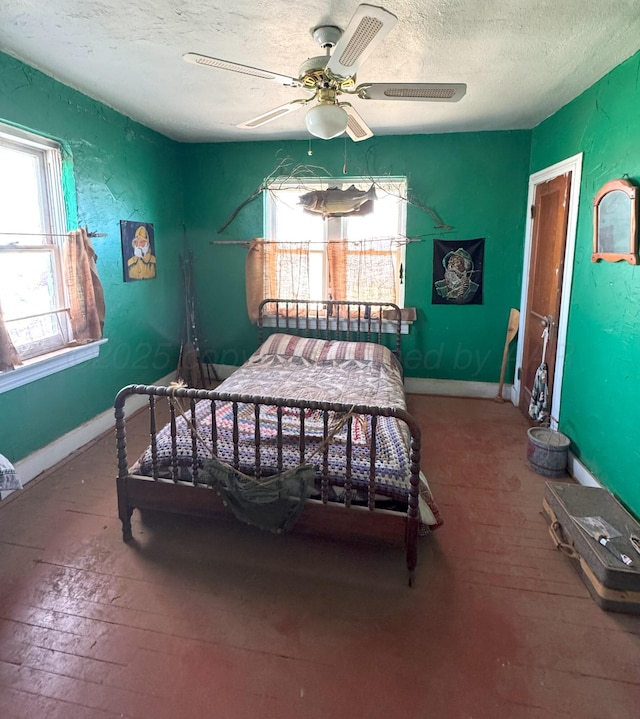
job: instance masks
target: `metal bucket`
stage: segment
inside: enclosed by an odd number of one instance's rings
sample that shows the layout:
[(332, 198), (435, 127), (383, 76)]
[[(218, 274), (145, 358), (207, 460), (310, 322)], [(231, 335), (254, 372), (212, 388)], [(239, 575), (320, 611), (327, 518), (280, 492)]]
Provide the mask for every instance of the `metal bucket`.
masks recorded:
[(544, 427), (533, 427), (528, 430), (527, 462), (532, 469), (543, 476), (553, 478), (561, 478), (567, 474), (568, 451), (570, 444), (569, 438), (557, 431)]

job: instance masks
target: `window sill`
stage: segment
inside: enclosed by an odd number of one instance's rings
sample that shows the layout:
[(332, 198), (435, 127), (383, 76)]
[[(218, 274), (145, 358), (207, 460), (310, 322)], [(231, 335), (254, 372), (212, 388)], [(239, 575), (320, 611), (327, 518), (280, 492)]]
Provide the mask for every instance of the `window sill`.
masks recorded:
[[(361, 333), (369, 331), (373, 334), (381, 333), (386, 334), (396, 334), (396, 322), (383, 320), (380, 329), (380, 321), (376, 319), (371, 320), (361, 319)], [(283, 316), (267, 315), (262, 318), (263, 327), (276, 328), (282, 331), (289, 329), (296, 329), (296, 316), (289, 317)], [(298, 320), (298, 330), (316, 330), (323, 331), (327, 329), (326, 319), (320, 318), (319, 325), (314, 316), (307, 318), (301, 316)], [(329, 318), (329, 330), (335, 330), (355, 332), (358, 326), (358, 319), (340, 319), (338, 328), (336, 318)], [(401, 334), (408, 334), (413, 321), (401, 320)]]
[(99, 353), (100, 346), (108, 341), (107, 338), (75, 347), (67, 348), (50, 353), (44, 356), (26, 360), (24, 364), (13, 370), (0, 372), (0, 393), (8, 391), (97, 357)]

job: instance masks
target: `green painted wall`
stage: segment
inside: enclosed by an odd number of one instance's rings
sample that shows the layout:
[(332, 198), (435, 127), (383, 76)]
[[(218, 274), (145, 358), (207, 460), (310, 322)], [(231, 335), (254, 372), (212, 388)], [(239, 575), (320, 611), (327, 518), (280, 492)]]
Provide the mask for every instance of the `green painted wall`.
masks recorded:
[[(222, 235), (216, 232), (238, 205), (254, 191), (285, 157), (291, 165), (310, 163), (321, 173), (342, 177), (346, 151), (347, 175), (407, 175), (412, 197), (435, 210), (454, 230), (438, 231), (429, 215), (414, 205), (408, 208), (408, 235), (424, 239), (407, 247), (406, 303), (417, 307), (419, 319), (403, 344), (408, 376), (496, 382), (498, 376), (509, 308), (519, 305), (527, 183), (528, 175), (579, 152), (585, 153), (560, 426), (584, 463), (636, 513), (640, 513), (637, 433), (639, 394), (634, 376), (640, 363), (640, 314), (640, 269), (626, 264), (591, 263), (592, 197), (606, 180), (627, 175), (640, 183), (640, 148), (638, 137), (640, 53), (623, 64), (532, 132), (497, 132), (405, 137), (377, 137), (363, 143), (313, 141), (313, 157), (307, 156), (308, 142), (235, 143), (192, 145), (176, 144), (7, 56), (0, 54), (0, 119), (60, 139), (72, 154), (75, 186), (71, 217), (108, 236), (93, 240), (107, 300), (106, 345), (95, 360), (1, 395), (0, 450), (15, 462), (110, 407), (117, 389), (130, 382), (152, 382), (175, 368), (182, 323), (182, 293), (178, 259), (184, 243), (183, 225), (195, 257), (201, 341), (213, 361), (238, 365), (255, 349), (256, 330), (247, 320), (244, 297), (244, 247), (211, 244), (220, 238), (246, 241), (263, 233), (262, 198), (250, 202)], [(448, 239), (486, 238), (483, 306), (431, 306), (433, 238)], [(119, 226), (120, 219), (142, 220), (155, 224), (158, 279), (149, 282), (123, 283)]]
[[(307, 141), (194, 145), (185, 147), (185, 210), (189, 242), (194, 252), (203, 342), (215, 362), (238, 365), (256, 348), (256, 330), (247, 319), (244, 280), (245, 247), (210, 244), (220, 239), (246, 240), (263, 235), (263, 209), (261, 196), (249, 203), (221, 235), (217, 232), (240, 203), (252, 194), (285, 158), (290, 170), (300, 164), (313, 164), (315, 173), (341, 177), (346, 158), (348, 176), (407, 175), (411, 195), (419, 202), (434, 209), (445, 223), (455, 228), (449, 231), (436, 230), (431, 215), (414, 205), (408, 205), (407, 232), (411, 237), (422, 236), (424, 241), (407, 246), (406, 305), (417, 307), (419, 319), (403, 342), (407, 376), (498, 382), (509, 309), (519, 304), (530, 140), (530, 131), (420, 136), (375, 137), (360, 144), (342, 140), (312, 142), (313, 156), (308, 156)], [(433, 239), (471, 239), (485, 236), (484, 304), (469, 306), (431, 305)]]
[(637, 437), (640, 424), (640, 384), (637, 377), (640, 365), (640, 267), (625, 263), (591, 262), (593, 235), (592, 200), (597, 191), (606, 181), (626, 176), (640, 185), (640, 93), (638, 89), (640, 58), (640, 52), (615, 69), (588, 90), (534, 130), (532, 141), (531, 171), (535, 172), (580, 152), (584, 153), (577, 233), (577, 239), (559, 428), (571, 438), (576, 453), (597, 478), (640, 517), (640, 444)]
[[(0, 451), (15, 462), (111, 407), (117, 389), (131, 382), (150, 383), (169, 373), (176, 365), (182, 325), (182, 282), (177, 258), (183, 247), (182, 146), (129, 120), (123, 116), (6, 55), (0, 53), (0, 119), (60, 140), (72, 154), (76, 195), (70, 202), (77, 205), (77, 216), (71, 207), (70, 224), (78, 222), (108, 236), (92, 240), (98, 256), (98, 268), (105, 291), (107, 310), (105, 335), (109, 340), (96, 359), (0, 395)], [(157, 280), (123, 283), (119, 223), (123, 218), (154, 223), (158, 274)]]

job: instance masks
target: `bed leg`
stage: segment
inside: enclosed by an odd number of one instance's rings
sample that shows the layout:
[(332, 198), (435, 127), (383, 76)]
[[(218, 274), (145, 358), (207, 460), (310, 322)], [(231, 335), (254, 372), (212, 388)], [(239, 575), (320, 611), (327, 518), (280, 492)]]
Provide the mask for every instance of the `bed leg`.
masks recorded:
[(408, 583), (410, 587), (415, 587), (415, 571), (417, 563), (417, 551), (418, 529), (418, 521), (414, 519), (407, 519), (406, 540), (406, 559), (408, 574)]
[(131, 516), (134, 508), (130, 506), (127, 501), (126, 480), (123, 478), (117, 478), (117, 485), (118, 511), (122, 526), (122, 530), (123, 542), (129, 542), (132, 538)]
[(122, 533), (123, 541), (127, 542), (131, 541), (133, 537), (132, 532), (131, 522), (132, 508), (129, 508), (126, 515), (120, 514), (120, 519), (122, 523)]

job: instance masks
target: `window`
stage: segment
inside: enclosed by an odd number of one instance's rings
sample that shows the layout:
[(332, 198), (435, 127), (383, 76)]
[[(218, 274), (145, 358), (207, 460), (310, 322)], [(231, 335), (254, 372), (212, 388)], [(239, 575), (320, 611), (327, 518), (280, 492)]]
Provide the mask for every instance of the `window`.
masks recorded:
[[(265, 219), (269, 271), (265, 273), (270, 286), (264, 290), (267, 296), (292, 299), (321, 300), (325, 299), (397, 303), (401, 308), (404, 303), (404, 250), (406, 242), (406, 178), (384, 178), (359, 180), (324, 180), (284, 181), (266, 190)], [(301, 197), (308, 193), (333, 187), (344, 190), (354, 185), (357, 190), (366, 191), (375, 184), (375, 199), (369, 206), (371, 212), (323, 218), (322, 214), (307, 211), (301, 203)]]
[(22, 360), (47, 353), (65, 346), (72, 338), (68, 316), (62, 252), (66, 229), (65, 210), (62, 188), (62, 168), (61, 149), (58, 143), (0, 124), (0, 303), (6, 328), (15, 347)]

